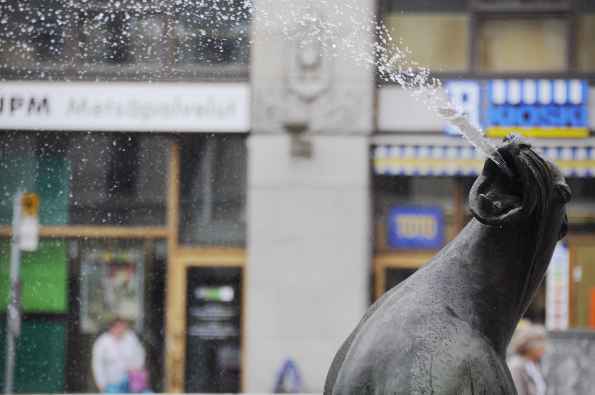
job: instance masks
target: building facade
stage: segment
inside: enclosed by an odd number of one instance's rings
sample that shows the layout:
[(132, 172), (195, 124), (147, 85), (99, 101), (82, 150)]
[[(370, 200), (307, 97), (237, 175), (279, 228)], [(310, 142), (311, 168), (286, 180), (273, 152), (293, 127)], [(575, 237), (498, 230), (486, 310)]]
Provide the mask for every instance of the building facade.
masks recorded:
[[(249, 48), (249, 13), (242, 1), (228, 2), (228, 8), (215, 11), (216, 2), (104, 1), (74, 2), (8, 1), (1, 4), (0, 58), (2, 79), (0, 90), (1, 237), (2, 295), (8, 294), (8, 262), (13, 196), (19, 190), (36, 192), (40, 197), (40, 248), (35, 252), (23, 254), (21, 283), (24, 320), (17, 346), (15, 385), (16, 392), (95, 392), (90, 366), (92, 342), (115, 315), (130, 319), (145, 346), (154, 391), (233, 392), (240, 390), (239, 376), (242, 272), (246, 259), (246, 140), (250, 129)], [(218, 380), (205, 380), (216, 372)]]
[(541, 289), (527, 315), (555, 329), (595, 328), (595, 202), (594, 198), (595, 152), (595, 8), (590, 1), (465, 1), (350, 0), (341, 2), (216, 0), (163, 2), (162, 1), (3, 2), (0, 11), (0, 293), (8, 293), (8, 262), (13, 196), (18, 190), (35, 191), (41, 198), (41, 238), (39, 251), (23, 254), (22, 273), (23, 330), (18, 342), (16, 388), (20, 392), (95, 391), (89, 367), (93, 339), (115, 314), (129, 318), (145, 344), (154, 390), (174, 392), (269, 392), (293, 370), (298, 372), (297, 386), (304, 392), (320, 392), (333, 355), (374, 299), (418, 269), (472, 218), (466, 206), (467, 193), (485, 159), (405, 89), (384, 80), (375, 63), (387, 32), (409, 50), (409, 57), (428, 67), (446, 84), (452, 99), (497, 142), (505, 131), (515, 129), (563, 169), (575, 196), (569, 207), (570, 233), (556, 252), (555, 273)]

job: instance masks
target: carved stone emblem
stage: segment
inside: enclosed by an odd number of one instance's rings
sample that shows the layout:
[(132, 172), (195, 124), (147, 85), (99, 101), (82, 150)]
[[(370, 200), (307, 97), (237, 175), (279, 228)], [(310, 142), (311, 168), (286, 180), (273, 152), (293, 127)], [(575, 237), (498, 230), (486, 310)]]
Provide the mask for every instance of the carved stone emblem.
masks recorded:
[(331, 77), (330, 57), (326, 54), (325, 47), (327, 40), (323, 16), (321, 12), (314, 8), (308, 8), (302, 13), (303, 17), (296, 24), (294, 33), (291, 40), (290, 55), (287, 67), (288, 104), (285, 109), (284, 127), (292, 136), (290, 152), (292, 156), (301, 157), (310, 157), (312, 153), (312, 145), (305, 133), (312, 131), (312, 124), (314, 108), (314, 104), (329, 90)]
[[(324, 22), (322, 14), (316, 10), (310, 9), (305, 14), (300, 24), (293, 41), (291, 58), (289, 63), (288, 78), (288, 86), (291, 93), (296, 95), (302, 101), (306, 103), (310, 103), (327, 91), (330, 85), (330, 58), (325, 55), (325, 50), (324, 45), (329, 43), (327, 39), (324, 35)], [(323, 35), (314, 34), (319, 31)]]
[(344, 32), (343, 15), (336, 14), (325, 6), (311, 2), (299, 10), (275, 10), (285, 15), (282, 24), (275, 30), (276, 34), (273, 38), (268, 32), (265, 36), (267, 40), (275, 40), (275, 53), (266, 48), (256, 60), (256, 64), (271, 67), (271, 74), (254, 73), (253, 86), (253, 130), (258, 133), (288, 133), (300, 140), (305, 141), (318, 134), (336, 135), (353, 134), (370, 134), (373, 124), (373, 102), (374, 86), (373, 71), (354, 61), (354, 48), (368, 49), (370, 37), (364, 35), (350, 35)]

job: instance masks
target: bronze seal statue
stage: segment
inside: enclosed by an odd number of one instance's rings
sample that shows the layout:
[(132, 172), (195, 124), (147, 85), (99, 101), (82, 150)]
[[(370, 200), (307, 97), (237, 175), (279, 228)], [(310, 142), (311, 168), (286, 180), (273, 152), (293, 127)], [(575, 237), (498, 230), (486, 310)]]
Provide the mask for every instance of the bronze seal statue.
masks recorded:
[(498, 150), (514, 174), (512, 178), (487, 159), (482, 172), (473, 185), (469, 195), (469, 204), (474, 217), (457, 236), (432, 259), (409, 278), (390, 290), (371, 307), (337, 353), (328, 372), (324, 395), (371, 394), (516, 394), (505, 360), (506, 349), (517, 323), (527, 308), (545, 273), (557, 241), (565, 235), (567, 226), (565, 205), (570, 199), (570, 190), (558, 168), (537, 154), (530, 145), (515, 138), (508, 139)]

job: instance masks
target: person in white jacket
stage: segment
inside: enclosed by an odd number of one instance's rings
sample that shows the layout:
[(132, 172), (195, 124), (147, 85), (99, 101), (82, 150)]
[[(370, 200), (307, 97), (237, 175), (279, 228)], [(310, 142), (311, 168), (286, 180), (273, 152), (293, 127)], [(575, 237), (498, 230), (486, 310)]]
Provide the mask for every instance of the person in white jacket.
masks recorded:
[(131, 330), (127, 321), (121, 318), (116, 318), (110, 323), (108, 331), (99, 336), (94, 344), (92, 354), (92, 366), (93, 374), (97, 387), (101, 392), (114, 393), (125, 393), (130, 392), (128, 386), (128, 378), (130, 373), (144, 370), (145, 356), (145, 351), (138, 338), (135, 333)]

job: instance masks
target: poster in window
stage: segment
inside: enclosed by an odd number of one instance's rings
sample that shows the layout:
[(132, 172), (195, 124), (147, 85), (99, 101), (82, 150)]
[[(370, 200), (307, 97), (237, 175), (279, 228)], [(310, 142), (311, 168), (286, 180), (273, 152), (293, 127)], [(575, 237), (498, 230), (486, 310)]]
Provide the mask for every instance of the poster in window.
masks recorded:
[(84, 333), (96, 333), (106, 327), (107, 323), (115, 317), (119, 317), (129, 320), (138, 331), (142, 328), (143, 296), (143, 251), (132, 249), (114, 251), (110, 250), (95, 250), (83, 256), (81, 268), (81, 299), (80, 306), (81, 328)]

